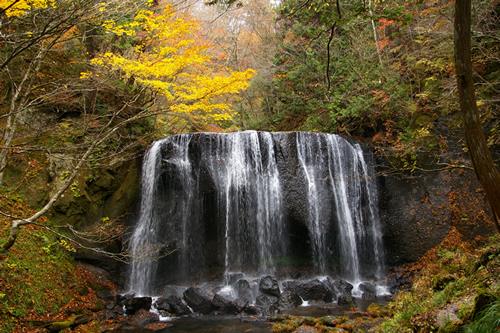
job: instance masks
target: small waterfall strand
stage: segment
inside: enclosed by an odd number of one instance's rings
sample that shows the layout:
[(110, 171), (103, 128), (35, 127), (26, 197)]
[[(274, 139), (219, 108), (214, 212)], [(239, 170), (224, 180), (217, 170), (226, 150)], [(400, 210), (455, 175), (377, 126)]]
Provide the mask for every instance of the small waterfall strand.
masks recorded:
[(151, 291), (149, 287), (154, 275), (156, 268), (156, 262), (153, 257), (158, 253), (155, 248), (157, 223), (153, 213), (157, 183), (157, 177), (160, 161), (160, 149), (163, 139), (153, 143), (148, 150), (144, 159), (141, 182), (141, 202), (139, 218), (135, 229), (130, 241), (130, 247), (129, 249), (132, 260), (128, 285), (128, 291), (140, 295), (149, 295)]

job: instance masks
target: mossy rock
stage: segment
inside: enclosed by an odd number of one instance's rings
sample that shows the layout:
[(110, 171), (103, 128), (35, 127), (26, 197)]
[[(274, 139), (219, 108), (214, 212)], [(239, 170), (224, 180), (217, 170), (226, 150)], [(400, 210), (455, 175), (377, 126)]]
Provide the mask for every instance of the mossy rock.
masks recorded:
[(472, 320), (475, 320), (484, 309), (485, 309), (491, 304), (498, 299), (496, 296), (484, 290), (480, 290), (478, 294), (474, 300), (474, 305), (473, 310), (471, 314)]
[(76, 315), (65, 320), (58, 321), (54, 321), (43, 325), (49, 332), (57, 332), (73, 327), (87, 323), (92, 319), (89, 315), (85, 314), (79, 314), (81, 315)]
[(388, 311), (387, 307), (381, 304), (375, 303), (371, 303), (367, 309), (367, 311), (370, 316), (375, 318), (380, 317), (385, 317), (389, 315), (389, 311)]
[(329, 326), (334, 327), (347, 321), (349, 317), (345, 316), (325, 316), (318, 319), (318, 324), (326, 326)]
[(439, 333), (456, 333), (463, 332), (463, 330), (462, 326), (456, 323), (454, 323), (450, 322), (446, 324), (439, 327), (438, 332)]
[[(140, 162), (137, 158), (129, 161), (118, 163), (107, 169), (83, 170), (74, 181), (75, 185), (69, 188), (54, 205), (52, 219), (57, 223), (68, 224), (84, 228), (92, 225), (104, 217), (114, 219), (121, 216), (132, 207), (140, 192), (140, 174), (138, 166)], [(52, 192), (62, 185), (64, 176), (63, 172), (69, 167), (64, 164), (57, 164), (59, 159), (49, 163), (48, 171), (52, 178), (51, 186)]]
[(281, 322), (280, 322), (273, 325), (272, 330), (273, 333), (292, 333), (299, 327), (299, 323), (293, 320), (286, 320)]
[(456, 278), (452, 275), (448, 275), (450, 274), (442, 276), (437, 275), (432, 278), (432, 285), (434, 290), (439, 291), (444, 290), (448, 284), (454, 281), (455, 281)]

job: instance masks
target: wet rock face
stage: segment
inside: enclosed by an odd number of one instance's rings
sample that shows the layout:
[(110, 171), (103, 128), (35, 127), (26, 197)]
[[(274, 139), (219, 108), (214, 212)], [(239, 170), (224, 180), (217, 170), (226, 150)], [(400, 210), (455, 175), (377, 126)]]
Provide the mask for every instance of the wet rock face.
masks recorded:
[(212, 300), (212, 305), (216, 308), (218, 312), (226, 314), (235, 314), (239, 313), (239, 307), (232, 301), (222, 295), (218, 294), (215, 294)]
[(279, 298), (278, 303), (278, 307), (281, 309), (291, 309), (299, 307), (303, 302), (300, 296), (297, 294), (288, 290), (282, 293)]
[(237, 281), (234, 287), (237, 295), (240, 298), (250, 300), (252, 299), (252, 290), (250, 284), (247, 280), (243, 279)]
[(183, 302), (181, 298), (173, 295), (171, 295), (165, 298), (159, 298), (156, 302), (156, 307), (158, 310), (162, 310), (172, 314), (181, 316), (191, 314), (191, 311), (187, 305)]
[(136, 313), (141, 310), (149, 311), (151, 307), (152, 303), (152, 298), (150, 297), (135, 297), (131, 296), (133, 297), (125, 297), (121, 303), (124, 305), (126, 314), (128, 315), (132, 315)]
[(276, 296), (265, 294), (261, 292), (258, 295), (255, 302), (256, 304), (257, 305), (265, 308), (278, 303), (279, 298)]
[(334, 298), (334, 293), (333, 289), (317, 279), (306, 281), (285, 281), (283, 284), (285, 290), (296, 294), (306, 301), (313, 300), (318, 300), (326, 302), (331, 302)]
[(184, 293), (184, 299), (189, 306), (196, 312), (203, 314), (208, 314), (214, 310), (214, 308), (211, 295), (203, 289), (195, 287), (189, 287)]
[[(352, 141), (333, 134), (298, 132), (274, 133), (249, 131), (229, 134), (201, 133), (172, 136), (158, 141), (153, 146), (158, 156), (154, 165), (145, 157), (148, 166), (145, 170), (155, 170), (155, 193), (152, 210), (155, 222), (154, 233), (150, 234), (156, 241), (178, 247), (179, 251), (160, 261), (154, 280), (178, 283), (215, 267), (224, 267), (227, 271), (241, 270), (245, 273), (270, 272), (284, 261), (294, 266), (304, 261), (318, 273), (339, 274), (351, 269), (352, 258), (339, 258), (347, 256), (345, 230), (339, 224), (345, 211), (358, 207), (356, 216), (352, 219), (361, 230), (371, 224), (376, 225), (364, 238), (356, 237), (357, 247), (365, 251), (356, 256), (366, 270), (372, 269), (380, 251), (370, 250), (381, 245), (378, 219), (369, 207), (368, 202), (376, 202), (371, 177), (362, 177), (373, 172), (372, 164), (364, 162), (371, 153)], [(321, 234), (311, 226), (320, 221), (325, 232)], [(238, 274), (228, 276), (229, 285), (241, 279)], [(189, 234), (189, 246), (185, 243), (185, 234)], [(227, 221), (234, 221), (228, 228)]]
[[(442, 170), (443, 165), (436, 162), (435, 158), (427, 156), (418, 156), (418, 163), (425, 171), (416, 170), (406, 177), (402, 174), (378, 176), (380, 199), (380, 218), (384, 228), (384, 243), (388, 266), (396, 266), (417, 261), (429, 250), (438, 245), (450, 233), (450, 225), (454, 225), (461, 234), (472, 239), (478, 234), (485, 235), (494, 231), (492, 226), (488, 226), (482, 221), (478, 223), (472, 223), (470, 219), (462, 220), (463, 216), (457, 211), (467, 206), (467, 215), (473, 220), (473, 216), (490, 215), (490, 210), (483, 193), (477, 191), (480, 187), (473, 170), (465, 169)], [(450, 153), (442, 158), (441, 163), (469, 160), (459, 148), (458, 154), (455, 147), (455, 153)], [(379, 169), (383, 174), (383, 166), (388, 164), (388, 160), (378, 159), (377, 164)]]
[(263, 277), (262, 277), (259, 283), (259, 291), (267, 295), (279, 297), (281, 292), (276, 278), (272, 276), (265, 276)]
[[(381, 220), (385, 226), (384, 240), (387, 261), (390, 266), (397, 266), (405, 263), (417, 261), (425, 252), (439, 244), (450, 231), (449, 222), (451, 218), (448, 199), (445, 193), (450, 193), (451, 189), (450, 183), (445, 181), (446, 176), (443, 172), (420, 173), (416, 179), (405, 179), (389, 176), (380, 179), (381, 187)], [(441, 209), (436, 207), (447, 207)]]

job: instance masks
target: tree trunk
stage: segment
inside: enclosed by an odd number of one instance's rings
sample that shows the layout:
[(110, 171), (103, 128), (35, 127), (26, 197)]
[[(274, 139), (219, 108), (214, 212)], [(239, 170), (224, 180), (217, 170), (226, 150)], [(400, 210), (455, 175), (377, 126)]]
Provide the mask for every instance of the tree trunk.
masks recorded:
[(18, 231), (19, 227), (25, 224), (27, 224), (28, 223), (22, 220), (14, 220), (12, 223), (11, 228), (11, 232), (8, 239), (2, 244), (0, 246), (0, 253), (8, 251), (14, 244), (16, 240), (18, 235)]
[(498, 218), (500, 215), (500, 174), (494, 163), (490, 152), (488, 149), (484, 133), (482, 128), (476, 103), (472, 74), (471, 47), (471, 0), (456, 0), (455, 5), (455, 19), (454, 23), (455, 35), (455, 63), (460, 105), (462, 113), (466, 141), (475, 171), (493, 211), (495, 223), (499, 233), (500, 227), (498, 223)]

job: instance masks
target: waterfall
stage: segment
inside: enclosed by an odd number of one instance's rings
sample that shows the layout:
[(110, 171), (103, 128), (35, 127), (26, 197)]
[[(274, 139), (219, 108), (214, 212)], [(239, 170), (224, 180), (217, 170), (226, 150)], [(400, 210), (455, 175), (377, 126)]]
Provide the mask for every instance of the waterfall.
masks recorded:
[[(310, 265), (317, 275), (335, 274), (351, 281), (358, 281), (367, 275), (381, 277), (384, 269), (382, 235), (378, 213), (378, 198), (371, 153), (363, 151), (360, 145), (336, 135), (316, 133), (275, 133), (249, 131), (224, 134), (207, 133), (185, 134), (164, 138), (152, 144), (144, 159), (142, 178), (141, 204), (135, 229), (130, 241), (131, 254), (134, 259), (130, 270), (129, 291), (139, 294), (153, 294), (162, 284), (215, 274), (225, 277), (226, 283), (232, 273), (240, 272), (253, 275), (272, 274), (291, 265)], [(167, 245), (176, 252), (165, 258), (153, 257), (145, 258), (147, 253), (162, 245)]]
[(271, 135), (267, 133), (262, 133), (259, 139), (257, 132), (246, 132), (220, 136), (226, 140), (227, 147), (217, 160), (226, 163), (226, 174), (216, 179), (226, 182), (223, 192), (226, 210), (225, 215), (225, 269), (226, 275), (232, 270), (243, 270), (245, 264), (256, 263), (255, 270), (260, 273), (273, 273), (274, 269), (272, 256), (278, 254), (279, 248), (275, 246), (274, 241), (280, 242), (282, 225), (281, 212), (281, 194)]
[(320, 205), (324, 204), (320, 196), (318, 186), (321, 186), (320, 179), (316, 179), (321, 177), (321, 170), (323, 163), (323, 154), (320, 153), (321, 149), (320, 137), (318, 134), (298, 132), (296, 137), (297, 145), (298, 159), (306, 180), (308, 197), (308, 214), (309, 230), (312, 240), (312, 248), (314, 264), (321, 274), (326, 274), (326, 266), (327, 251), (325, 239), (329, 220), (320, 214), (321, 209)]
[(155, 200), (157, 176), (158, 173), (159, 155), (162, 139), (153, 143), (147, 152), (143, 164), (143, 168), (141, 178), (141, 200), (140, 215), (137, 222), (136, 227), (130, 241), (130, 253), (133, 259), (133, 263), (131, 269), (129, 283), (129, 291), (133, 292), (139, 295), (145, 295), (150, 293), (149, 286), (156, 269), (155, 252), (153, 246), (157, 243), (154, 230), (158, 228), (157, 221), (153, 213), (153, 207)]

